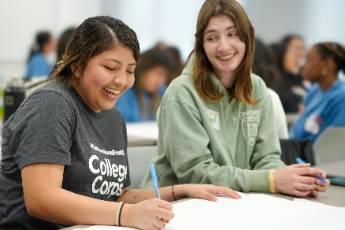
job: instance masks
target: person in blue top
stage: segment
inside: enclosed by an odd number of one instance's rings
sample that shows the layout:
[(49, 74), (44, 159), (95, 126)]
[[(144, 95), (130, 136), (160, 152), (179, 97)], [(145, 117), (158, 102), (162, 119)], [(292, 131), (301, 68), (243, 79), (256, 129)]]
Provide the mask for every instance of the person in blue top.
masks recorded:
[(314, 45), (308, 52), (305, 65), (303, 69), (303, 75), (305, 79), (314, 83), (311, 87), (306, 96), (304, 102), (305, 110), (292, 127), (290, 133), (292, 138), (299, 139), (307, 139), (314, 142), (318, 137), (327, 127), (336, 126), (345, 126), (345, 83), (341, 81), (337, 78), (338, 72), (343, 71), (345, 74), (345, 48), (340, 44), (333, 42), (324, 42)]
[(164, 51), (154, 48), (148, 50), (140, 55), (135, 72), (135, 81), (134, 86), (121, 97), (116, 104), (116, 106), (120, 111), (126, 122), (150, 121), (155, 120), (155, 114), (159, 104), (161, 97), (165, 91), (167, 79), (169, 78), (170, 71), (172, 67), (172, 62), (169, 56)]
[(38, 32), (35, 38), (35, 42), (33, 46), (30, 51), (27, 61), (27, 69), (25, 74), (24, 79), (29, 80), (33, 77), (47, 77), (51, 71), (55, 61), (55, 57), (56, 43), (55, 39), (50, 32), (46, 31)]

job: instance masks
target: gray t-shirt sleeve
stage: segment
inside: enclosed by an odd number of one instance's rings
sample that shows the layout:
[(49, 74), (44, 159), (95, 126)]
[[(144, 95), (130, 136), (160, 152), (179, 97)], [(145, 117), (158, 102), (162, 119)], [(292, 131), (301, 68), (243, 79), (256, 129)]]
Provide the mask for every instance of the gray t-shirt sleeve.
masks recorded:
[(70, 149), (72, 142), (74, 114), (66, 99), (61, 95), (55, 92), (49, 91), (42, 91), (30, 96), (22, 105), (20, 110), (15, 115), (12, 130), (13, 132), (11, 143), (14, 153), (14, 158), (20, 169), (27, 165), (38, 163), (51, 163), (67, 165), (71, 165), (71, 156)]

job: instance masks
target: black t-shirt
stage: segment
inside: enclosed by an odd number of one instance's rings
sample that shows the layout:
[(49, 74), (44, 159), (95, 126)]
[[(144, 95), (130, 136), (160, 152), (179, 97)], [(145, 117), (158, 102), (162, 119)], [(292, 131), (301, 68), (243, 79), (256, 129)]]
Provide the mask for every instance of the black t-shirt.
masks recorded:
[(0, 229), (58, 229), (59, 225), (36, 219), (28, 215), (25, 207), (20, 169), (28, 165), (38, 163), (51, 163), (65, 165), (62, 188), (75, 193), (103, 200), (114, 201), (120, 196), (124, 188), (130, 186), (129, 168), (127, 154), (127, 140), (125, 124), (118, 110), (114, 109), (97, 113), (92, 111), (83, 101), (74, 89), (58, 81), (54, 81), (35, 92), (25, 100), (16, 112), (5, 124), (3, 129), (2, 158), (0, 173)]

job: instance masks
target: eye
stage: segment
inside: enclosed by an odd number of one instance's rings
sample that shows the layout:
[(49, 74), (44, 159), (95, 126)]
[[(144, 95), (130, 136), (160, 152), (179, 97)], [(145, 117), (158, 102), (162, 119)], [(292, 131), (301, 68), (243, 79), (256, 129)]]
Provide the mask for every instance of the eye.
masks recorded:
[(206, 38), (206, 40), (212, 42), (216, 40), (216, 37), (214, 36), (210, 36)]
[(105, 68), (110, 71), (114, 71), (118, 69), (116, 67), (104, 65), (104, 69)]
[(134, 71), (127, 70), (127, 73), (131, 75), (134, 75)]
[(236, 31), (232, 31), (228, 33), (229, 38), (230, 37), (234, 37), (237, 36), (237, 32)]

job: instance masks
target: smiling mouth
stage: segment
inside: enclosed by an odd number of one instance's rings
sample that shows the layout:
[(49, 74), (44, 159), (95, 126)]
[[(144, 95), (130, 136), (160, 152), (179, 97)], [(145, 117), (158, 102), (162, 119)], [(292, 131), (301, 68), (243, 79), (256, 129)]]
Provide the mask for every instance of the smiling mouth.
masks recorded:
[(235, 53), (231, 53), (231, 54), (219, 56), (217, 56), (218, 59), (222, 61), (227, 61), (231, 59), (231, 58), (235, 56)]
[(117, 96), (120, 95), (121, 91), (122, 90), (117, 90), (110, 88), (104, 87), (103, 89), (106, 93)]

